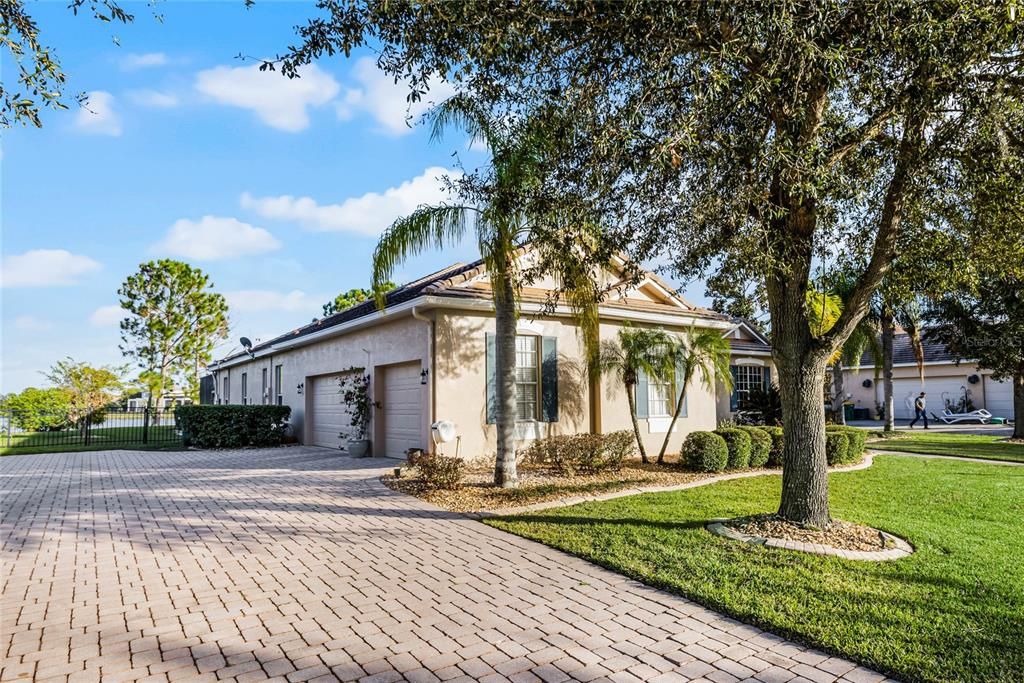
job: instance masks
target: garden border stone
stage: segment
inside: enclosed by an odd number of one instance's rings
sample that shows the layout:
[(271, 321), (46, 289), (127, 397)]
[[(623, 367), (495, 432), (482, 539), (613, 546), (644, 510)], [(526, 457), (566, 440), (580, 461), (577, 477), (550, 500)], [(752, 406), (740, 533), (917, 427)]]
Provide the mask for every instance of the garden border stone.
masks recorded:
[(790, 550), (820, 555), (834, 556), (849, 560), (882, 561), (901, 559), (912, 554), (915, 550), (908, 542), (901, 538), (881, 530), (877, 530), (885, 542), (892, 543), (894, 547), (878, 551), (854, 551), (817, 543), (811, 543), (780, 538), (752, 536), (726, 526), (730, 519), (718, 518), (706, 525), (707, 530), (712, 534), (732, 540), (772, 548)]

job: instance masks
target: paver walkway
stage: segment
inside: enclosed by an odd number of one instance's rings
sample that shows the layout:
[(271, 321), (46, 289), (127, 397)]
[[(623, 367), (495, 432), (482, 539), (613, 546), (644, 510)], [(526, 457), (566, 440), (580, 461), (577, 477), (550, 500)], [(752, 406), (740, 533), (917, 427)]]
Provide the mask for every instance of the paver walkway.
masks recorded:
[(290, 448), (260, 451), (159, 453), (124, 451), (1, 458), (3, 521), (2, 680), (75, 681), (325, 680), (637, 681), (878, 681), (881, 675), (789, 642), (572, 557), (392, 491), (376, 481), (385, 460), (351, 460), (326, 449)]

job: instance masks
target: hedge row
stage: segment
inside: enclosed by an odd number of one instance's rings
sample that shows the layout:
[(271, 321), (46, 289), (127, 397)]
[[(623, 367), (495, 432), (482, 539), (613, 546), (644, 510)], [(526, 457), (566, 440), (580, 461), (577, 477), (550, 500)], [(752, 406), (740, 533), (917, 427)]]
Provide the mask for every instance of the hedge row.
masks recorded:
[[(781, 467), (784, 438), (782, 427), (760, 426), (721, 427), (714, 432), (691, 432), (684, 441), (681, 452), (681, 461), (690, 469), (702, 472), (718, 472), (727, 469), (740, 469), (748, 467)], [(830, 424), (826, 430), (826, 454), (829, 465), (836, 465), (858, 462), (863, 458), (868, 432), (861, 429)]]
[(635, 437), (631, 431), (624, 430), (603, 434), (594, 434), (556, 435), (537, 440), (522, 453), (521, 460), (527, 464), (549, 467), (563, 474), (573, 474), (577, 472), (595, 473), (610, 470), (619, 470), (624, 461), (636, 454)]
[(284, 440), (291, 408), (287, 406), (265, 405), (191, 405), (178, 407), (175, 411), (176, 427), (182, 431), (183, 445), (204, 448), (272, 447), (281, 445)]

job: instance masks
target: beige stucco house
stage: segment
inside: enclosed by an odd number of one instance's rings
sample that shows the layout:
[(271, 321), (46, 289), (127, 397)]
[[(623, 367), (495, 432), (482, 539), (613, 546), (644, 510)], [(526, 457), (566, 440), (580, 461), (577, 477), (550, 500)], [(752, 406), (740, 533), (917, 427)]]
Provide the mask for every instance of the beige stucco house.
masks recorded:
[[(1011, 418), (1013, 414), (1013, 382), (993, 380), (990, 371), (979, 368), (975, 362), (966, 360), (957, 364), (954, 357), (944, 345), (925, 336), (923, 341), (924, 359), (924, 383), (922, 384), (910, 339), (906, 333), (897, 333), (894, 338), (893, 359), (893, 380), (894, 414), (896, 419), (910, 419), (914, 416), (913, 399), (922, 390), (926, 392), (929, 413), (939, 414), (946, 405), (962, 406), (966, 398), (974, 409), (985, 408), (995, 416)], [(877, 407), (882, 403), (883, 387), (875, 375), (875, 365), (866, 353), (858, 366), (844, 366), (844, 379), (847, 401), (855, 407), (870, 411), (872, 419), (876, 416)]]
[[(429, 426), (440, 419), (455, 422), (458, 439), (437, 449), (469, 459), (492, 455), (496, 449), (493, 417), (488, 409), (489, 385), (493, 386), (493, 304), (486, 268), (479, 262), (452, 266), (389, 292), (383, 311), (369, 301), (252, 347), (252, 354), (238, 353), (211, 364), (216, 403), (280, 403), (292, 407), (291, 430), (300, 443), (339, 448), (352, 428), (339, 395), (339, 379), (348, 372), (367, 372), (375, 405), (370, 432), (374, 454), (402, 458), (409, 448), (433, 449)], [(591, 379), (585, 371), (583, 345), (568, 307), (549, 303), (554, 281), (539, 281), (522, 291), (517, 337), (517, 436), (524, 442), (549, 435), (588, 432), (604, 433), (631, 427), (625, 390), (613, 376)], [(600, 338), (613, 339), (623, 325), (660, 327), (682, 333), (692, 325), (720, 329), (741, 346), (743, 366), (763, 367), (767, 360), (758, 340), (727, 317), (689, 304), (655, 275), (647, 273), (634, 285), (621, 281), (624, 263), (614, 261), (602, 275), (613, 294), (600, 307)], [(643, 381), (637, 390), (638, 411), (645, 444), (656, 450), (665, 436), (678, 386)], [(688, 432), (715, 428), (723, 405), (728, 407), (729, 396), (697, 384), (688, 388), (685, 413), (674, 429), (669, 446), (675, 451)]]

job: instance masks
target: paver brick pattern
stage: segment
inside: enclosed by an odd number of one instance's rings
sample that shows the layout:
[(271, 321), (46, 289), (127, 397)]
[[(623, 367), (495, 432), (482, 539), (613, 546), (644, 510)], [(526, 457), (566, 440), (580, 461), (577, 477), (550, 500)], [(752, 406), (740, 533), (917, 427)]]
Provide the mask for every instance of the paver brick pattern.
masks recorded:
[(454, 681), (757, 681), (881, 681), (884, 677), (846, 661), (798, 645), (572, 557), (385, 488), (377, 479), (390, 460), (352, 460), (328, 449), (294, 447), (270, 450), (166, 452), (119, 451), (6, 457), (0, 460), (2, 524), (1, 680), (78, 681)]

